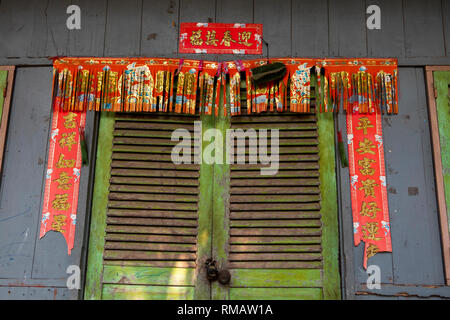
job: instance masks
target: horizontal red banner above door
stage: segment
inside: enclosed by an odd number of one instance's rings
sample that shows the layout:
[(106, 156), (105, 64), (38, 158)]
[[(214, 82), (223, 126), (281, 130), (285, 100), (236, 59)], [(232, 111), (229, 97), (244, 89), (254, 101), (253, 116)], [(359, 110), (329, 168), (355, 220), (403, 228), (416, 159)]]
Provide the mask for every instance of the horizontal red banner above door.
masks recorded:
[(218, 23), (181, 23), (180, 29), (179, 48), (180, 53), (224, 54), (262, 54), (262, 48), (263, 28), (262, 24), (244, 24), (236, 23), (232, 24)]

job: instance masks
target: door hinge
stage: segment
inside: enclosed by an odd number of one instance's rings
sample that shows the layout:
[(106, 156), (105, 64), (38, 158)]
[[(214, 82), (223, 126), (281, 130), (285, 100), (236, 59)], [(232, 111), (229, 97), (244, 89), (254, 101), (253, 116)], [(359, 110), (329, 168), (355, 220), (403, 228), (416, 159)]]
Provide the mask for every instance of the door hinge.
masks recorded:
[(8, 85), (8, 80), (5, 84), (3, 91), (3, 98), (6, 98), (7, 87)]
[(438, 96), (437, 89), (434, 83), (433, 84), (434, 97), (436, 100)]

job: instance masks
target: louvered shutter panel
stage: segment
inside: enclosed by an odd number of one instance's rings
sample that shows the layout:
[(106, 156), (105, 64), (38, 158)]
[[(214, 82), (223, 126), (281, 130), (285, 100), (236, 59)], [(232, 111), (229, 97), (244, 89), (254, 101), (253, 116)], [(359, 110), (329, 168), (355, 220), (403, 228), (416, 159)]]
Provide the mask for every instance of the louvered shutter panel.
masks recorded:
[(122, 114), (116, 113), (115, 118), (107, 210), (105, 244), (103, 258), (103, 298), (137, 299), (186, 299), (193, 298), (194, 272), (196, 264), (199, 187), (199, 164), (174, 164), (171, 159), (171, 151), (176, 142), (171, 141), (172, 131), (179, 128), (189, 129), (193, 137), (194, 120), (199, 118), (192, 116), (165, 116), (138, 114)]
[(321, 268), (321, 241), (320, 201), (317, 127), (314, 115), (302, 116), (292, 116), (278, 115), (274, 117), (260, 116), (256, 118), (242, 117), (232, 121), (232, 129), (240, 128), (246, 130), (250, 128), (276, 128), (280, 129), (279, 168), (277, 174), (272, 176), (261, 175), (260, 168), (268, 165), (254, 164), (231, 164), (230, 227), (230, 252), (229, 259), (231, 268)]
[[(324, 297), (323, 247), (321, 205), (321, 198), (319, 158), (319, 140), (317, 116), (313, 113), (304, 115), (282, 114), (232, 117), (231, 122), (231, 129), (279, 129), (279, 168), (277, 174), (272, 176), (261, 175), (260, 168), (268, 165), (256, 164), (230, 164), (230, 185), (228, 267), (232, 275), (229, 294), (229, 299), (320, 299)], [(270, 132), (267, 139), (270, 143)]]

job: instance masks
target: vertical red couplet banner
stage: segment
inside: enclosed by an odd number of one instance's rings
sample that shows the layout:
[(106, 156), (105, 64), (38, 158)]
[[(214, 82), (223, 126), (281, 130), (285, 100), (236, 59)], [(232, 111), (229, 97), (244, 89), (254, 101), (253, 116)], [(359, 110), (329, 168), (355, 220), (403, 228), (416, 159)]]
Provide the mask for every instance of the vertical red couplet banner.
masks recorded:
[(379, 252), (392, 252), (386, 182), (381, 117), (379, 112), (368, 114), (361, 114), (357, 113), (347, 113), (347, 123), (349, 166), (353, 219), (354, 245), (358, 246), (361, 241), (365, 242), (364, 263), (364, 268), (367, 269), (367, 260)]
[(86, 112), (82, 112), (60, 111), (59, 108), (54, 108), (53, 115), (46, 174), (45, 181), (45, 188), (42, 215), (40, 233), (40, 239), (50, 230), (61, 232), (66, 240), (69, 256), (73, 247), (75, 233), (79, 186), (80, 174), (82, 159), (80, 140), (80, 129), (84, 130), (86, 116)]

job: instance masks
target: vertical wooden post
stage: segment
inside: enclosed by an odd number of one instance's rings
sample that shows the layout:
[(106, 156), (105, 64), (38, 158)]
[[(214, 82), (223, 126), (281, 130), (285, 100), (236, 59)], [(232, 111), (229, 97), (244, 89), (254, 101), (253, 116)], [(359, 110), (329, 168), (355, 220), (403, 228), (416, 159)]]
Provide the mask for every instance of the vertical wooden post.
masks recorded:
[[(226, 160), (227, 156), (226, 151), (227, 151), (225, 137), (226, 139), (226, 132), (230, 127), (230, 117), (228, 113), (224, 116), (224, 103), (223, 90), (220, 90), (219, 105), (219, 113), (215, 123), (215, 128), (221, 132), (222, 136), (222, 153), (223, 164), (217, 163), (214, 164), (214, 170), (213, 215), (213, 223), (212, 228), (213, 232), (212, 247), (212, 256), (217, 260), (218, 271), (228, 268), (229, 225), (230, 174), (230, 167)], [(220, 285), (217, 281), (211, 284), (212, 300), (222, 300), (229, 299), (229, 286)], [(228, 84), (226, 89), (229, 90)]]
[(15, 66), (0, 66), (0, 130), (0, 173), (2, 172), (2, 168), (6, 138), (11, 100), (13, 84), (15, 70)]
[(91, 220), (87, 266), (87, 270), (85, 290), (85, 299), (101, 299), (102, 295), (103, 256), (105, 241), (106, 215), (109, 189), (112, 148), (113, 131), (115, 122), (114, 117), (114, 113), (104, 112), (101, 115), (95, 173), (94, 186), (93, 203), (91, 213)]

